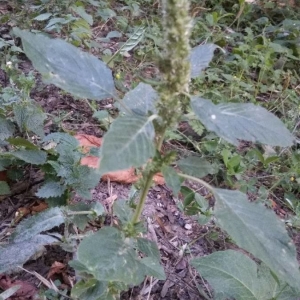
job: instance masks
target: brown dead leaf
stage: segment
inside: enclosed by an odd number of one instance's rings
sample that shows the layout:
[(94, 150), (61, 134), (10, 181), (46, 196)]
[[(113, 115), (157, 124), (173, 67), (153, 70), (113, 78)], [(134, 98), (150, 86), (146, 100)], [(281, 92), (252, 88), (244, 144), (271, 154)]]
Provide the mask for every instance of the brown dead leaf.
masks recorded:
[[(106, 174), (102, 176), (102, 180), (106, 181), (111, 180), (109, 181), (127, 184), (131, 184), (137, 182), (140, 177), (135, 174), (135, 168), (130, 168), (130, 169), (111, 172)], [(100, 147), (102, 143), (102, 138), (98, 138), (94, 136), (83, 134), (79, 134), (74, 137), (79, 141), (79, 145), (83, 147), (85, 152), (89, 151), (91, 147)], [(86, 165), (92, 168), (99, 168), (100, 158), (93, 156), (88, 156), (81, 159), (81, 164)], [(158, 185), (164, 185), (165, 181), (162, 174), (158, 173), (158, 174), (154, 175), (153, 181)]]
[(47, 279), (53, 278), (51, 277), (56, 274), (60, 274), (65, 270), (66, 266), (66, 265), (60, 262), (56, 261), (51, 265), (51, 266), (49, 271), (47, 275)]
[(32, 299), (36, 295), (38, 291), (36, 287), (30, 283), (24, 281), (18, 280), (12, 280), (9, 276), (0, 274), (0, 288), (5, 291), (6, 290), (14, 286), (18, 285), (21, 287), (7, 300), (27, 300)]
[(0, 171), (0, 181), (4, 181), (7, 182), (7, 172), (5, 169), (4, 171)]
[(48, 204), (46, 202), (42, 201), (37, 201), (35, 204), (30, 207), (31, 213), (32, 214), (33, 214), (44, 211), (45, 210), (48, 208)]

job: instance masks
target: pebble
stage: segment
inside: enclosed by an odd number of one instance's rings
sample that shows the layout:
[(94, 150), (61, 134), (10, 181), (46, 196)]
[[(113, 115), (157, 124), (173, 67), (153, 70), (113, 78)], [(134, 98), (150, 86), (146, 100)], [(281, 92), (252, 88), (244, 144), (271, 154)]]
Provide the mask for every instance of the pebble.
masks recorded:
[(188, 230), (192, 229), (192, 225), (190, 224), (185, 224), (184, 227), (187, 231)]

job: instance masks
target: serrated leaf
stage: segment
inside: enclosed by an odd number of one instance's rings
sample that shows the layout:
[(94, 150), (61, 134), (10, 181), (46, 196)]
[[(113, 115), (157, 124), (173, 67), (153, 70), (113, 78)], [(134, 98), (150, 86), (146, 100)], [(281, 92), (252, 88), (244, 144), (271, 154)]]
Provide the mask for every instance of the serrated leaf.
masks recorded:
[(215, 105), (209, 100), (198, 97), (192, 97), (191, 105), (194, 112), (207, 129), (212, 131), (229, 142), (235, 145), (238, 145), (238, 139), (253, 142), (258, 142), (274, 146), (280, 146), (285, 147), (293, 145), (295, 139), (293, 136), (279, 119), (262, 107), (249, 103), (231, 103)]
[(43, 151), (39, 150), (20, 150), (16, 151), (10, 152), (11, 155), (19, 159), (31, 164), (40, 165), (46, 163), (47, 157), (47, 153)]
[(44, 13), (42, 14), (41, 14), (35, 17), (33, 20), (40, 21), (44, 21), (49, 19), (52, 15), (52, 13)]
[(96, 170), (84, 165), (76, 165), (74, 166), (66, 166), (67, 168), (71, 167), (71, 172), (66, 174), (65, 178), (65, 182), (71, 185), (75, 192), (80, 196), (87, 199), (91, 199), (91, 195), (90, 190), (96, 186), (99, 182), (101, 177), (100, 173)]
[(12, 236), (14, 242), (16, 243), (24, 241), (29, 240), (40, 233), (51, 229), (64, 223), (64, 216), (60, 208), (52, 208), (38, 214), (25, 219), (18, 224), (14, 233)]
[(57, 132), (49, 134), (45, 138), (44, 136), (43, 142), (48, 142), (52, 141), (58, 144), (61, 143), (67, 146), (69, 149), (70, 150), (76, 149), (79, 145), (79, 141), (74, 137), (69, 134), (65, 133), (62, 133)]
[(214, 165), (213, 165), (209, 162), (203, 158), (195, 156), (189, 156), (189, 157), (182, 159), (180, 159), (177, 163), (177, 165), (182, 172), (189, 175), (199, 178), (201, 178), (209, 174), (213, 174), (217, 171)]
[(29, 32), (14, 28), (14, 32), (17, 36), (21, 37), (25, 53), (32, 62), (34, 66), (43, 76), (46, 83), (51, 83), (64, 90), (76, 96), (96, 100), (101, 100), (112, 96), (115, 92), (114, 83), (111, 70), (101, 61), (91, 54), (84, 52), (72, 45), (62, 40), (56, 39), (52, 39), (40, 34), (34, 34)]
[(194, 47), (191, 51), (190, 59), (191, 67), (191, 78), (194, 78), (199, 76), (203, 70), (204, 69), (208, 67), (211, 60), (212, 60), (214, 54), (214, 50), (219, 46), (217, 46), (213, 44), (204, 44), (206, 45), (201, 45)]
[(155, 137), (154, 127), (150, 118), (130, 115), (126, 115), (118, 118), (113, 122), (109, 131), (104, 137), (101, 149), (101, 155), (100, 172), (103, 174), (113, 171), (121, 170), (133, 167), (139, 167), (145, 163), (146, 163), (149, 158), (154, 156), (155, 152), (155, 148), (153, 143), (154, 135)]
[(56, 197), (62, 196), (66, 189), (66, 187), (58, 182), (51, 181), (44, 184), (40, 187), (36, 193), (36, 196), (41, 198), (45, 198)]
[(207, 280), (214, 290), (214, 299), (219, 299), (254, 300), (280, 299), (280, 288), (286, 292), (288, 292), (291, 300), (296, 300), (296, 293), (291, 290), (291, 288), (285, 288), (283, 284), (277, 282), (271, 274), (269, 269), (262, 267), (265, 271), (259, 272), (256, 263), (247, 256), (239, 252), (231, 250), (227, 250), (225, 251), (219, 251), (204, 257), (192, 259), (191, 263), (203, 277)]
[(0, 181), (0, 195), (6, 195), (10, 194), (10, 189), (8, 184), (6, 184), (8, 183), (4, 181)]
[(188, 122), (192, 129), (200, 136), (202, 136), (203, 133), (205, 128), (199, 120), (191, 119), (193, 120), (189, 120)]
[(42, 137), (44, 136), (44, 122), (46, 118), (46, 116), (43, 112), (41, 108), (36, 105), (32, 103), (19, 103), (21, 104), (14, 105), (13, 110), (15, 115), (15, 119), (21, 131), (26, 131), (24, 130), (30, 131)]
[(287, 233), (283, 222), (277, 218), (273, 211), (269, 210), (263, 205), (259, 203), (250, 203), (247, 199), (246, 195), (238, 191), (234, 191), (219, 189), (215, 189), (214, 192), (216, 198), (215, 211), (215, 216), (222, 229), (226, 230), (228, 234), (232, 237), (239, 247), (243, 248), (251, 253), (262, 261), (280, 278), (291, 286), (299, 289), (300, 283), (300, 274), (298, 264), (296, 257), (296, 249)]
[(119, 51), (121, 55), (124, 55), (138, 45), (138, 44), (142, 39), (144, 35), (145, 29), (144, 27), (140, 27), (135, 30), (135, 31), (129, 38), (122, 46)]
[(181, 185), (183, 181), (183, 177), (182, 179), (173, 168), (168, 166), (164, 166), (162, 169), (162, 173), (164, 178), (166, 182), (167, 187), (171, 189), (175, 197), (176, 196), (177, 196), (181, 188)]
[(125, 240), (120, 231), (112, 227), (104, 227), (94, 234), (83, 239), (78, 248), (78, 254), (77, 252), (78, 261), (85, 266), (90, 274), (94, 276), (94, 278), (100, 281), (118, 281), (127, 284), (132, 284), (137, 285), (143, 281), (145, 273), (145, 269), (138, 258), (136, 253), (130, 243)]
[(121, 112), (125, 113), (132, 112), (136, 114), (146, 116), (149, 112), (156, 113), (155, 102), (158, 98), (158, 94), (150, 85), (143, 83), (139, 83), (135, 88), (126, 93), (124, 97), (119, 104), (118, 102), (117, 105)]
[(22, 266), (26, 261), (30, 259), (30, 257), (39, 251), (43, 245), (52, 244), (58, 240), (50, 236), (44, 235), (38, 235), (32, 237), (28, 240), (24, 240), (10, 244), (3, 246), (5, 247), (0, 247), (0, 273), (3, 273), (7, 271), (15, 269), (18, 266)]
[(40, 148), (35, 145), (27, 140), (27, 139), (19, 137), (15, 137), (17, 138), (9, 138), (5, 140), (11, 145), (19, 147), (25, 147), (27, 149), (33, 150), (37, 150)]
[(4, 119), (5, 118), (0, 117), (0, 140), (6, 140), (4, 139), (8, 138), (14, 134), (14, 127), (13, 123), (8, 120)]

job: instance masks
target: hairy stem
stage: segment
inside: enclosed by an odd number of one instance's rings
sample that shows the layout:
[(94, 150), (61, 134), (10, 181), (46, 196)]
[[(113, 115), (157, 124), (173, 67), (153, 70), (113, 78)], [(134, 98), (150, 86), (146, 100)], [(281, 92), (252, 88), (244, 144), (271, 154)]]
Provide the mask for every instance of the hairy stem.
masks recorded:
[(138, 223), (143, 210), (147, 195), (152, 183), (152, 181), (154, 174), (153, 172), (150, 172), (147, 177), (139, 201), (136, 208), (135, 213), (133, 217), (132, 222), (134, 224)]

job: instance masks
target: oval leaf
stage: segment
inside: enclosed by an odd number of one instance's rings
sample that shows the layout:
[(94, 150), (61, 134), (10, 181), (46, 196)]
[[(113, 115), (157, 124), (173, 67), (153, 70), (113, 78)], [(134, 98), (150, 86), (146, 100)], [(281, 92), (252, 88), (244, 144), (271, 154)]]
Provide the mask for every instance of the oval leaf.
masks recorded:
[(144, 268), (130, 243), (126, 243), (120, 231), (112, 227), (104, 227), (94, 234), (83, 239), (78, 248), (78, 261), (85, 266), (89, 273), (93, 275), (96, 280), (103, 281), (119, 281), (128, 284), (138, 284), (143, 281), (145, 268)]
[[(294, 300), (298, 299), (296, 291), (294, 291), (284, 283), (277, 281), (271, 274), (269, 269), (262, 265), (258, 271), (256, 263), (247, 256), (239, 252), (231, 250), (227, 250), (214, 253), (205, 257), (196, 258), (191, 261), (191, 263), (203, 277), (207, 280), (214, 290), (214, 299), (228, 299), (245, 300), (285, 299)], [(281, 298), (285, 295), (291, 298)]]
[(206, 45), (201, 45), (194, 47), (191, 51), (190, 59), (191, 67), (191, 78), (193, 78), (197, 77), (201, 74), (202, 70), (208, 67), (211, 60), (212, 60), (214, 54), (214, 50), (219, 46), (217, 46), (213, 44), (204, 44)]
[(299, 266), (296, 257), (296, 249), (287, 233), (283, 222), (277, 218), (273, 211), (267, 209), (262, 204), (252, 203), (249, 202), (246, 195), (238, 191), (234, 191), (219, 189), (215, 189), (216, 202), (215, 207), (215, 215), (219, 224), (234, 240), (238, 245), (251, 253), (265, 263), (277, 276), (290, 285), (299, 289), (300, 283), (300, 277)]
[(193, 177), (201, 178), (209, 174), (213, 174), (216, 172), (216, 168), (213, 165), (203, 158), (194, 156), (189, 156), (189, 157), (182, 159), (177, 162), (177, 164), (181, 171), (188, 175), (195, 176)]
[(103, 174), (113, 171), (126, 169), (132, 167), (141, 167), (151, 157), (155, 155), (155, 148), (153, 143), (154, 135), (154, 127), (150, 118), (129, 115), (118, 118), (113, 122), (109, 131), (104, 137), (101, 149), (101, 154), (100, 173)]
[(111, 70), (101, 61), (94, 56), (84, 52), (72, 45), (60, 39), (52, 39), (40, 34), (35, 34), (18, 29), (14, 29), (14, 33), (22, 39), (24, 50), (27, 56), (32, 62), (35, 68), (42, 74), (45, 81), (54, 85), (76, 96), (96, 100), (100, 100), (111, 96), (115, 93), (114, 83)]
[(295, 139), (282, 122), (276, 116), (269, 112), (264, 108), (250, 103), (244, 104), (240, 104), (232, 103), (215, 105), (209, 100), (198, 97), (192, 97), (191, 107), (199, 119), (207, 128), (234, 145), (238, 145), (238, 139), (253, 142), (258, 142), (274, 146), (280, 146), (285, 147), (293, 145)]
[(157, 100), (158, 96), (157, 92), (149, 85), (144, 83), (139, 83), (137, 87), (125, 94), (125, 95), (121, 102), (116, 104), (121, 112), (125, 113), (129, 111), (139, 115), (147, 115), (149, 112), (156, 113), (155, 100)]
[(52, 208), (24, 220), (17, 226), (15, 231), (13, 235), (13, 242), (20, 242), (28, 240), (42, 232), (52, 229), (54, 227), (58, 226), (64, 222), (64, 216), (61, 209), (57, 208)]
[(140, 41), (141, 41), (144, 35), (145, 29), (144, 27), (138, 27), (135, 31), (129, 38), (122, 46), (119, 51), (121, 55), (125, 55), (136, 46), (137, 46)]
[(17, 158), (26, 162), (27, 163), (33, 164), (40, 165), (45, 163), (47, 158), (47, 153), (43, 151), (39, 150), (17, 150), (19, 151), (10, 152), (10, 154)]
[(44, 235), (38, 235), (31, 238), (30, 240), (13, 243), (0, 248), (0, 273), (6, 272), (6, 271), (15, 269), (18, 266), (23, 265), (26, 261), (30, 259), (31, 256), (40, 251), (42, 246), (48, 244), (52, 244), (58, 240), (50, 236)]

